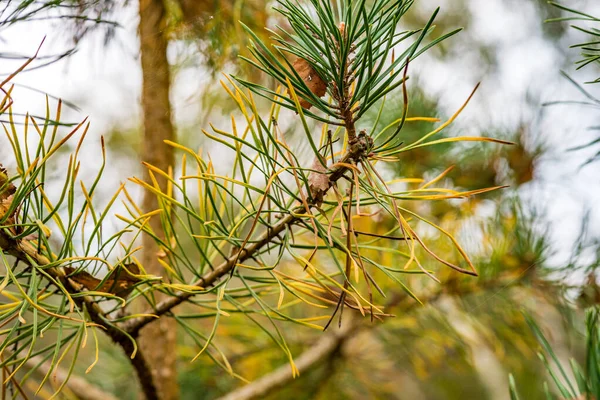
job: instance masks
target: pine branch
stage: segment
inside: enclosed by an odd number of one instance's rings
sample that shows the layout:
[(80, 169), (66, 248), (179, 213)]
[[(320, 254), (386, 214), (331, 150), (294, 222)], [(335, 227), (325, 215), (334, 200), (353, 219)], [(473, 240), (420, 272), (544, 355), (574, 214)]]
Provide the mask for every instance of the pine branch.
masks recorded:
[[(125, 332), (109, 322), (101, 307), (90, 296), (72, 296), (74, 302), (82, 312), (86, 310), (92, 322), (102, 327), (104, 331), (114, 342), (120, 346), (128, 357), (134, 356), (131, 361), (140, 381), (141, 386), (147, 399), (157, 399), (156, 389), (150, 368), (144, 356), (140, 351), (136, 351), (136, 346)], [(50, 260), (37, 252), (36, 247), (28, 240), (14, 240), (3, 228), (0, 232), (0, 248), (3, 252), (12, 256), (24, 263), (30, 268), (42, 268), (51, 264)], [(60, 283), (70, 295), (81, 294), (80, 290), (72, 280), (68, 278), (62, 268), (57, 267), (43, 269), (53, 279), (53, 283)]]
[[(244, 247), (191, 285), (206, 288), (213, 285), (223, 277), (228, 275), (236, 265), (250, 259), (259, 251), (271, 242), (289, 226), (300, 220), (296, 215), (306, 211), (302, 204), (271, 228), (267, 230), (254, 242)], [(138, 334), (141, 328), (165, 314), (169, 312), (175, 307), (186, 301), (196, 294), (188, 292), (179, 292), (172, 296), (158, 303), (154, 309), (145, 311), (143, 316), (131, 319), (120, 326), (135, 338)], [(369, 138), (360, 136), (357, 142), (339, 162), (340, 166), (334, 168), (330, 174), (329, 179), (330, 188), (350, 169), (344, 165), (352, 161), (356, 162), (366, 156), (365, 152), (369, 147)], [(316, 206), (316, 200), (310, 200), (309, 207)]]
[[(137, 343), (143, 343), (143, 338), (149, 330), (141, 330), (148, 325), (156, 328), (173, 322), (162, 317), (171, 316), (174, 308), (200, 294), (206, 294), (205, 290), (223, 280), (228, 278), (247, 260), (254, 260), (258, 263), (264, 252), (279, 245), (283, 254), (285, 248), (280, 235), (284, 233), (293, 236), (292, 228), (301, 225), (308, 226), (310, 221), (314, 229), (315, 241), (329, 239), (329, 243), (324, 246), (331, 250), (336, 248), (346, 253), (346, 271), (340, 271), (345, 280), (338, 304), (343, 305), (347, 291), (356, 290), (349, 284), (350, 266), (356, 253), (356, 261), (363, 272), (371, 293), (371, 282), (383, 293), (365, 268), (356, 242), (356, 252), (352, 251), (351, 235), (355, 234), (349, 224), (346, 235), (348, 235), (346, 245), (333, 243), (331, 233), (331, 223), (327, 233), (321, 224), (319, 232), (316, 223), (311, 219), (311, 209), (318, 208), (326, 220), (330, 221), (320, 207), (323, 203), (323, 196), (334, 186), (340, 206), (347, 205), (346, 220), (351, 221), (354, 197), (352, 189), (356, 187), (356, 210), (358, 215), (362, 191), (368, 204), (379, 204), (395, 218), (411, 253), (407, 266), (412, 262), (420, 265), (414, 253), (417, 245), (421, 245), (425, 251), (444, 264), (463, 273), (475, 275), (474, 268), (465, 253), (455, 241), (451, 238), (465, 260), (474, 271), (462, 269), (440, 258), (427, 248), (402, 215), (396, 199), (403, 199), (403, 194), (393, 192), (382, 177), (374, 168), (370, 161), (381, 160), (393, 161), (396, 155), (414, 148), (444, 143), (444, 139), (424, 142), (443, 129), (455, 119), (460, 110), (449, 120), (411, 145), (402, 147), (397, 136), (406, 119), (407, 104), (406, 85), (408, 59), (412, 60), (428, 48), (456, 32), (445, 35), (418, 50), (425, 36), (430, 32), (436, 12), (422, 31), (416, 31), (396, 39), (396, 25), (412, 2), (408, 0), (395, 0), (389, 3), (384, 0), (377, 0), (373, 6), (375, 11), (367, 13), (365, 2), (359, 3), (358, 11), (351, 8), (345, 13), (334, 18), (332, 9), (319, 9), (322, 28), (321, 37), (315, 37), (317, 47), (321, 45), (330, 50), (317, 55), (313, 48), (302, 43), (313, 41), (303, 35), (296, 44), (290, 42), (284, 51), (299, 57), (299, 64), (306, 64), (304, 70), (309, 73), (301, 76), (295, 72), (295, 68), (286, 68), (280, 61), (284, 53), (272, 54), (262, 42), (257, 41), (259, 47), (253, 47), (256, 58), (263, 61), (261, 66), (256, 64), (288, 88), (289, 99), (279, 91), (274, 92), (269, 89), (234, 78), (252, 92), (271, 98), (276, 108), (283, 107), (296, 111), (304, 128), (304, 132), (318, 163), (316, 168), (303, 168), (287, 145), (277, 125), (278, 112), (272, 112), (268, 121), (260, 118), (253, 99), (245, 95), (231, 79), (230, 83), (235, 87), (235, 95), (229, 88), (225, 88), (237, 102), (248, 123), (248, 129), (252, 131), (252, 124), (256, 123), (257, 131), (268, 130), (267, 138), (258, 135), (251, 140), (245, 140), (247, 131), (241, 137), (237, 135), (234, 122), (233, 135), (214, 128), (212, 129), (224, 138), (214, 137), (217, 142), (225, 144), (238, 153), (231, 177), (216, 176), (211, 161), (207, 166), (196, 152), (191, 151), (198, 164), (198, 176), (189, 176), (182, 172), (182, 186), (172, 179), (172, 162), (163, 163), (172, 155), (159, 154), (157, 159), (146, 160), (149, 168), (145, 181), (131, 179), (148, 189), (147, 199), (157, 195), (152, 203), (145, 203), (142, 211), (133, 203), (134, 212), (128, 210), (134, 218), (128, 222), (128, 228), (132, 226), (147, 234), (144, 238), (143, 247), (146, 255), (140, 264), (152, 273), (156, 273), (155, 268), (149, 267), (157, 261), (158, 247), (174, 268), (169, 270), (170, 265), (161, 265), (158, 272), (166, 278), (158, 285), (150, 285), (149, 290), (140, 292), (143, 297), (148, 294), (155, 299), (151, 309), (122, 322), (112, 322), (108, 317), (114, 310), (105, 312), (89, 293), (84, 290), (95, 290), (99, 288), (99, 284), (93, 289), (89, 287), (81, 288), (75, 277), (71, 278), (66, 261), (53, 261), (53, 253), (41, 250), (37, 243), (21, 238), (32, 232), (36, 232), (36, 224), (20, 235), (12, 231), (12, 226), (26, 226), (25, 222), (32, 221), (38, 222), (37, 214), (45, 216), (41, 211), (32, 217), (24, 209), (24, 223), (18, 224), (13, 221), (3, 222), (4, 229), (0, 231), (0, 248), (8, 254), (12, 255), (30, 267), (26, 272), (34, 283), (38, 283), (36, 275), (39, 270), (62, 291), (64, 305), (69, 294), (73, 295), (77, 307), (86, 318), (80, 328), (84, 328), (92, 322), (103, 328), (106, 334), (129, 355), (134, 355), (132, 363), (139, 377), (141, 387), (148, 399), (168, 397), (161, 388), (165, 386), (163, 380), (152, 372), (159, 368), (168, 369), (169, 363), (161, 363), (167, 359), (158, 355), (163, 354), (167, 347), (154, 354), (152, 347), (145, 353), (137, 351)], [(371, 133), (365, 130), (358, 132), (355, 124), (368, 109), (401, 84), (404, 95), (405, 111), (397, 129), (390, 139), (386, 139), (383, 135), (387, 128), (377, 133), (374, 126)], [(332, 164), (327, 172), (327, 159), (313, 139), (313, 132), (306, 121), (306, 117), (333, 125), (340, 125), (345, 128), (347, 151), (340, 159), (334, 156), (333, 144), (330, 140)], [(332, 334), (326, 334), (317, 349), (308, 352), (298, 360), (300, 370), (306, 369), (339, 348), (345, 337), (338, 331)], [(184, 251), (180, 243), (179, 233), (173, 227), (173, 222), (178, 215), (174, 209), (183, 209), (187, 214), (189, 226), (186, 232), (197, 246), (204, 263), (197, 269), (197, 261), (193, 256), (184, 254), (180, 259), (175, 250)], [(179, 203), (172, 192), (174, 187), (188, 200), (185, 183), (186, 179), (197, 179), (199, 191), (204, 190), (210, 200), (210, 206), (198, 208), (211, 211), (197, 216), (194, 207), (189, 207), (187, 202)], [(261, 194), (262, 200), (258, 207), (252, 202), (253, 211), (247, 210), (243, 200), (237, 202), (247, 212), (238, 217), (234, 215), (234, 201), (236, 192), (232, 187), (238, 184), (246, 188), (245, 198), (253, 200), (248, 187)], [(29, 185), (21, 184), (20, 201), (9, 202), (13, 206), (11, 212), (2, 210), (3, 204), (0, 200), (0, 215), (14, 215), (16, 205), (22, 203), (37, 188), (37, 177), (31, 177)], [(289, 379), (288, 368), (283, 368), (266, 377), (259, 392), (285, 383)], [(264, 189), (256, 188), (248, 183), (253, 174), (244, 172), (244, 159), (251, 163), (253, 172), (260, 171), (268, 183)], [(306, 19), (301, 9), (294, 8), (291, 19), (296, 30), (302, 36), (310, 26), (302, 22), (310, 22), (310, 18)], [(349, 172), (353, 173), (353, 179), (347, 201), (342, 197), (336, 187), (337, 182)], [(420, 37), (400, 57), (395, 58), (393, 47), (400, 42), (418, 32)], [(70, 240), (66, 240), (59, 253), (61, 260), (68, 260), (63, 255), (71, 256), (71, 258), (90, 258), (90, 241), (83, 257), (79, 257), (70, 246)], [(76, 151), (65, 186), (65, 192), (70, 184), (74, 185), (79, 166)], [(239, 278), (246, 286), (247, 292), (256, 299), (265, 314), (270, 318), (267, 307), (259, 299), (253, 288), (244, 281), (245, 277), (243, 273), (238, 273)], [(298, 192), (286, 187), (285, 182), (278, 177), (284, 173), (290, 173), (295, 179)], [(206, 255), (202, 245), (197, 242), (207, 237), (215, 247), (217, 253)], [(186, 268), (194, 273), (196, 281), (188, 285), (180, 263), (183, 259)], [(86, 204), (79, 215), (94, 214), (90, 194)], [(242, 147), (256, 151), (259, 162), (255, 162), (242, 151)], [(27, 163), (20, 159), (20, 170), (28, 172), (30, 165), (35, 170), (35, 163), (31, 163), (27, 157)], [(109, 206), (97, 222), (94, 217), (95, 232), (101, 232), (102, 220), (109, 210)], [(232, 237), (238, 233), (243, 232), (253, 217), (252, 227), (245, 237)], [(443, 195), (429, 196), (433, 198), (454, 198), (462, 193), (447, 193)], [(11, 278), (15, 286), (19, 286), (19, 277), (8, 276), (11, 270), (7, 267), (7, 283)], [(383, 21), (376, 25), (379, 33), (375, 36), (370, 32), (376, 20)], [(202, 222), (203, 235), (197, 235), (196, 221)], [(323, 181), (316, 186), (311, 186), (311, 179), (317, 176)], [(221, 218), (217, 204), (225, 206), (226, 216)], [(276, 212), (278, 217), (284, 216), (271, 226), (271, 215)], [(198, 355), (211, 346), (212, 334)], [(98, 234), (98, 244), (104, 248), (107, 244), (102, 239), (102, 235)], [(373, 316), (373, 300), (371, 295), (369, 300), (364, 301), (370, 305), (370, 312)], [(324, 285), (330, 296), (335, 297), (339, 294)], [(242, 178), (240, 182), (235, 179), (238, 164)], [(147, 142), (148, 147), (154, 151), (158, 144), (154, 142)], [(231, 188), (219, 182), (222, 177), (225, 182), (232, 182)], [(159, 120), (164, 120), (169, 114), (159, 113)], [(256, 226), (265, 226), (265, 231), (261, 233), (260, 228), (254, 233)], [(326, 92), (331, 96), (327, 101), (321, 99)], [(218, 265), (212, 265), (217, 257), (223, 261)], [(129, 257), (136, 250), (129, 247), (127, 253)], [(233, 229), (229, 229), (227, 222), (232, 222), (236, 224)], [(402, 67), (404, 66), (404, 79), (399, 79)], [(365, 178), (359, 180), (358, 173), (365, 172)], [(187, 150), (167, 139), (174, 147)], [(339, 25), (333, 23), (334, 19), (344, 20)], [(217, 331), (218, 316), (215, 322), (213, 333)], [(74, 131), (61, 141), (61, 144), (70, 138)], [(43, 185), (45, 175), (42, 173), (39, 179)], [(251, 113), (244, 105), (245, 100), (251, 108)], [(380, 136), (381, 145), (373, 146)], [(390, 54), (392, 58), (391, 65), (386, 64)], [(278, 205), (274, 208), (269, 205), (272, 200)], [(157, 128), (158, 124), (151, 124), (147, 128)], [(127, 230), (123, 230), (115, 237), (119, 238)], [(43, 199), (38, 199), (37, 204), (44, 205)], [(231, 199), (231, 209), (228, 208), (227, 199)], [(75, 212), (71, 206), (68, 210), (73, 216)], [(89, 264), (83, 262), (81, 268), (85, 269)], [(221, 310), (217, 300), (217, 316)], [(210, 221), (215, 214), (219, 221)], [(226, 250), (230, 248), (234, 249), (228, 256)], [(302, 205), (294, 206), (295, 202), (300, 200)], [(161, 213), (161, 218), (149, 218)], [(78, 216), (74, 228), (81, 222)], [(320, 247), (315, 245), (313, 256)], [(168, 103), (168, 96), (160, 97)], [(213, 193), (218, 193), (218, 199), (213, 198)], [(335, 221), (335, 210), (330, 222)], [(60, 201), (54, 208), (59, 211)], [(21, 316), (16, 310), (13, 317)], [(118, 312), (126, 311), (123, 305)], [(325, 19), (325, 13), (333, 14)], [(214, 138), (208, 132), (202, 131), (208, 136)], [(228, 140), (234, 140), (236, 144), (230, 144)], [(69, 235), (64, 235), (72, 240), (70, 229)], [(446, 235), (449, 234), (432, 224)], [(61, 146), (53, 147), (51, 153)], [(232, 304), (242, 310), (233, 300)], [(362, 307), (356, 299), (357, 308)], [(81, 226), (85, 227), (85, 216)], [(325, 301), (329, 303), (329, 298), (321, 298)], [(472, 137), (465, 140), (479, 140)], [(306, 170), (313, 170), (307, 176)], [(181, 163), (185, 167), (185, 157)], [(150, 279), (142, 282), (150, 284)], [(192, 290), (185, 291), (190, 285)], [(59, 308), (62, 314), (65, 308)], [(378, 310), (378, 316), (384, 316)], [(312, 106), (314, 112), (308, 111)], [(308, 192), (302, 190), (304, 185)], [(274, 133), (269, 130), (274, 127)], [(280, 153), (283, 159), (277, 157)], [(23, 179), (28, 173), (23, 173)], [(324, 133), (328, 126), (324, 126)], [(103, 254), (103, 261), (107, 263)], [(42, 160), (46, 161), (48, 155)], [(24, 295), (32, 303), (28, 296)]]

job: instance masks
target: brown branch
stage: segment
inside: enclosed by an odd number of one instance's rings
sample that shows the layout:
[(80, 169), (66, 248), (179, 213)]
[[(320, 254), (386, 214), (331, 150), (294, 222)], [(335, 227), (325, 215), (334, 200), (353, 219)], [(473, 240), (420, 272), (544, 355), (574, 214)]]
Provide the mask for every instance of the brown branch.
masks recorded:
[[(194, 286), (205, 288), (212, 286), (224, 276), (230, 273), (237, 264), (251, 258), (266, 245), (270, 243), (290, 225), (301, 219), (295, 215), (306, 211), (303, 205), (293, 210), (272, 227), (266, 230), (255, 242), (243, 248), (192, 284)], [(196, 294), (185, 292), (177, 292), (176, 294), (158, 303), (155, 308), (144, 312), (144, 316), (131, 319), (120, 326), (135, 338), (138, 334), (141, 328), (165, 314), (169, 312), (175, 307), (186, 301)], [(329, 176), (330, 188), (350, 169), (343, 165), (365, 156), (364, 150), (369, 147), (369, 138), (365, 136), (359, 136), (358, 145), (354, 146), (338, 163), (339, 166), (334, 168)], [(308, 202), (311, 207), (315, 205), (315, 199)]]
[(31, 369), (35, 368), (37, 366), (37, 370), (40, 374), (45, 375), (52, 371), (53, 379), (61, 383), (68, 379), (67, 387), (81, 400), (117, 400), (117, 398), (95, 386), (80, 376), (74, 375), (69, 376), (68, 372), (64, 369), (58, 366), (53, 369), (52, 364), (48, 361), (41, 363), (38, 367), (37, 365), (44, 359), (40, 356), (35, 356), (28, 359), (25, 365)]
[[(354, 335), (360, 326), (353, 321), (350, 321), (339, 329), (332, 330), (324, 335), (308, 350), (295, 360), (295, 364), (300, 374), (309, 370), (315, 365), (327, 359), (339, 349), (346, 341)], [(287, 364), (260, 378), (243, 387), (233, 391), (218, 399), (221, 400), (246, 400), (262, 398), (273, 391), (283, 387), (294, 378), (290, 364)]]

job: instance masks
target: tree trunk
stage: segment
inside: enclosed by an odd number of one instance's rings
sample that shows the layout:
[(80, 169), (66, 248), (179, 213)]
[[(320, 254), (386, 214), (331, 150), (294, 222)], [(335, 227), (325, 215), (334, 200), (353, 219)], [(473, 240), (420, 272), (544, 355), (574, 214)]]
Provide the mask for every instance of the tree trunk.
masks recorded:
[[(170, 76), (167, 49), (168, 42), (164, 33), (166, 12), (163, 0), (139, 0), (139, 25), (141, 64), (143, 73), (142, 92), (143, 126), (143, 160), (165, 171), (174, 165), (173, 148), (164, 144), (164, 140), (174, 140), (174, 129), (171, 119), (171, 108), (169, 96), (170, 88)], [(140, 349), (145, 355), (152, 368), (152, 372), (160, 399), (165, 400), (177, 399), (179, 395), (176, 368), (176, 326), (170, 318), (162, 318), (142, 329), (139, 339)], [(162, 275), (164, 271), (157, 259), (158, 249), (153, 239), (148, 235), (144, 235), (142, 262), (148, 273), (154, 275)], [(146, 190), (143, 201), (143, 209), (147, 212), (158, 208), (157, 197)], [(150, 220), (151, 229), (160, 237), (164, 236), (159, 217)], [(157, 175), (156, 178), (164, 191), (166, 184), (165, 179)], [(145, 169), (145, 180), (149, 180), (148, 173)], [(161, 300), (160, 293), (156, 293), (157, 301)]]

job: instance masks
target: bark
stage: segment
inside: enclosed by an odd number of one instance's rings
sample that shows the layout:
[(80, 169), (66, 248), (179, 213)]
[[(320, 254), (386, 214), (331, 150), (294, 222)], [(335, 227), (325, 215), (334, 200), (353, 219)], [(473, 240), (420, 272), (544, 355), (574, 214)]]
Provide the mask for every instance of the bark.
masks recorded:
[[(140, 21), (139, 25), (141, 64), (143, 73), (142, 92), (143, 126), (143, 139), (142, 160), (165, 171), (174, 165), (174, 157), (172, 148), (164, 144), (164, 140), (174, 140), (174, 128), (171, 120), (170, 87), (170, 75), (167, 54), (168, 41), (164, 33), (166, 12), (163, 0), (140, 0), (139, 5)], [(145, 356), (151, 368), (160, 399), (169, 400), (179, 398), (176, 368), (176, 325), (168, 318), (162, 318), (141, 330), (139, 339), (140, 349)], [(148, 273), (161, 276), (165, 272), (157, 260), (158, 247), (149, 235), (144, 235), (142, 262)], [(158, 209), (157, 197), (148, 191), (145, 192), (142, 206), (145, 211)], [(150, 222), (151, 229), (160, 237), (165, 237), (159, 218), (153, 218)], [(164, 191), (166, 180), (159, 176), (155, 176)], [(159, 302), (162, 298), (160, 293), (155, 293), (156, 298)], [(145, 181), (150, 180), (146, 169)]]

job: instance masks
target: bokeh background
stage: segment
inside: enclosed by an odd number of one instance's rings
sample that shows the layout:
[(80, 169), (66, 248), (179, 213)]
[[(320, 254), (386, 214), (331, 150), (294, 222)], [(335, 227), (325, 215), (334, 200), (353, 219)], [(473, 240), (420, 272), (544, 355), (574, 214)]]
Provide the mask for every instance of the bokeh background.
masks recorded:
[[(542, 399), (547, 372), (536, 354), (540, 348), (523, 316), (524, 310), (534, 316), (565, 363), (572, 357), (581, 361), (584, 353), (582, 309), (599, 301), (596, 270), (600, 262), (600, 162), (586, 162), (598, 152), (598, 146), (572, 150), (598, 137), (599, 109), (579, 104), (546, 104), (561, 101), (581, 101), (585, 95), (559, 72), (564, 70), (579, 83), (599, 77), (598, 65), (577, 71), (573, 65), (580, 51), (568, 47), (589, 38), (564, 22), (544, 23), (545, 19), (561, 16), (561, 11), (540, 0), (418, 0), (400, 25), (409, 29), (423, 26), (436, 7), (442, 7), (435, 31), (439, 34), (461, 26), (465, 30), (411, 63), (409, 87), (411, 102), (410, 116), (451, 116), (463, 103), (477, 82), (482, 84), (471, 103), (444, 135), (491, 136), (514, 141), (516, 146), (478, 145), (442, 146), (409, 153), (396, 167), (385, 172), (391, 177), (433, 177), (454, 164), (446, 184), (470, 190), (503, 184), (509, 187), (471, 199), (409, 204), (455, 235), (473, 257), (481, 276), (477, 279), (441, 273), (442, 286), (416, 277), (409, 285), (425, 303), (424, 307), (405, 297), (393, 282), (385, 283), (396, 318), (362, 329), (342, 344), (336, 354), (271, 397), (276, 398), (508, 399), (508, 373), (513, 373), (524, 399)], [(103, 26), (79, 39), (77, 26), (46, 18), (4, 26), (0, 29), (1, 51), (5, 54), (32, 55), (46, 36), (38, 61), (16, 78), (14, 113), (45, 114), (45, 92), (75, 105), (67, 109), (63, 120), (78, 121), (88, 116), (91, 123), (80, 177), (93, 174), (100, 161), (100, 136), (106, 140), (109, 161), (100, 194), (108, 198), (127, 177), (140, 176), (141, 76), (138, 52), (136, 1), (117, 5), (109, 17), (119, 26)], [(200, 133), (209, 124), (225, 124), (234, 108), (218, 84), (224, 72), (261, 80), (261, 76), (240, 63), (235, 57), (244, 52), (245, 37), (235, 20), (273, 26), (279, 21), (268, 0), (222, 1), (193, 6), (171, 17), (169, 56), (173, 71), (172, 103), (179, 142), (217, 156), (221, 150)], [(240, 317), (220, 324), (218, 342), (237, 372), (250, 381), (287, 362), (265, 335)], [(182, 398), (215, 398), (243, 384), (205, 357), (190, 363), (199, 348), (182, 333), (178, 350)], [(121, 377), (133, 374), (121, 352), (106, 343), (104, 358), (86, 378), (123, 398), (135, 398), (137, 389)], [(320, 333), (293, 325), (280, 325), (297, 355), (317, 340)], [(401, 116), (401, 95), (390, 98), (382, 119), (385, 125)], [(568, 6), (600, 16), (599, 2), (564, 0)], [(390, 220), (366, 218), (358, 221), (367, 230), (386, 232)], [(0, 135), (0, 161), (10, 169), (15, 167), (7, 141)], [(412, 124), (405, 132), (408, 141), (430, 130), (431, 123)], [(77, 52), (47, 66), (43, 57), (73, 49)], [(23, 61), (7, 58), (2, 61), (0, 73), (9, 74)], [(452, 248), (433, 232), (428, 239), (442, 253)], [(392, 265), (394, 253), (373, 252), (373, 258)], [(600, 95), (600, 85), (587, 85), (588, 92)]]

